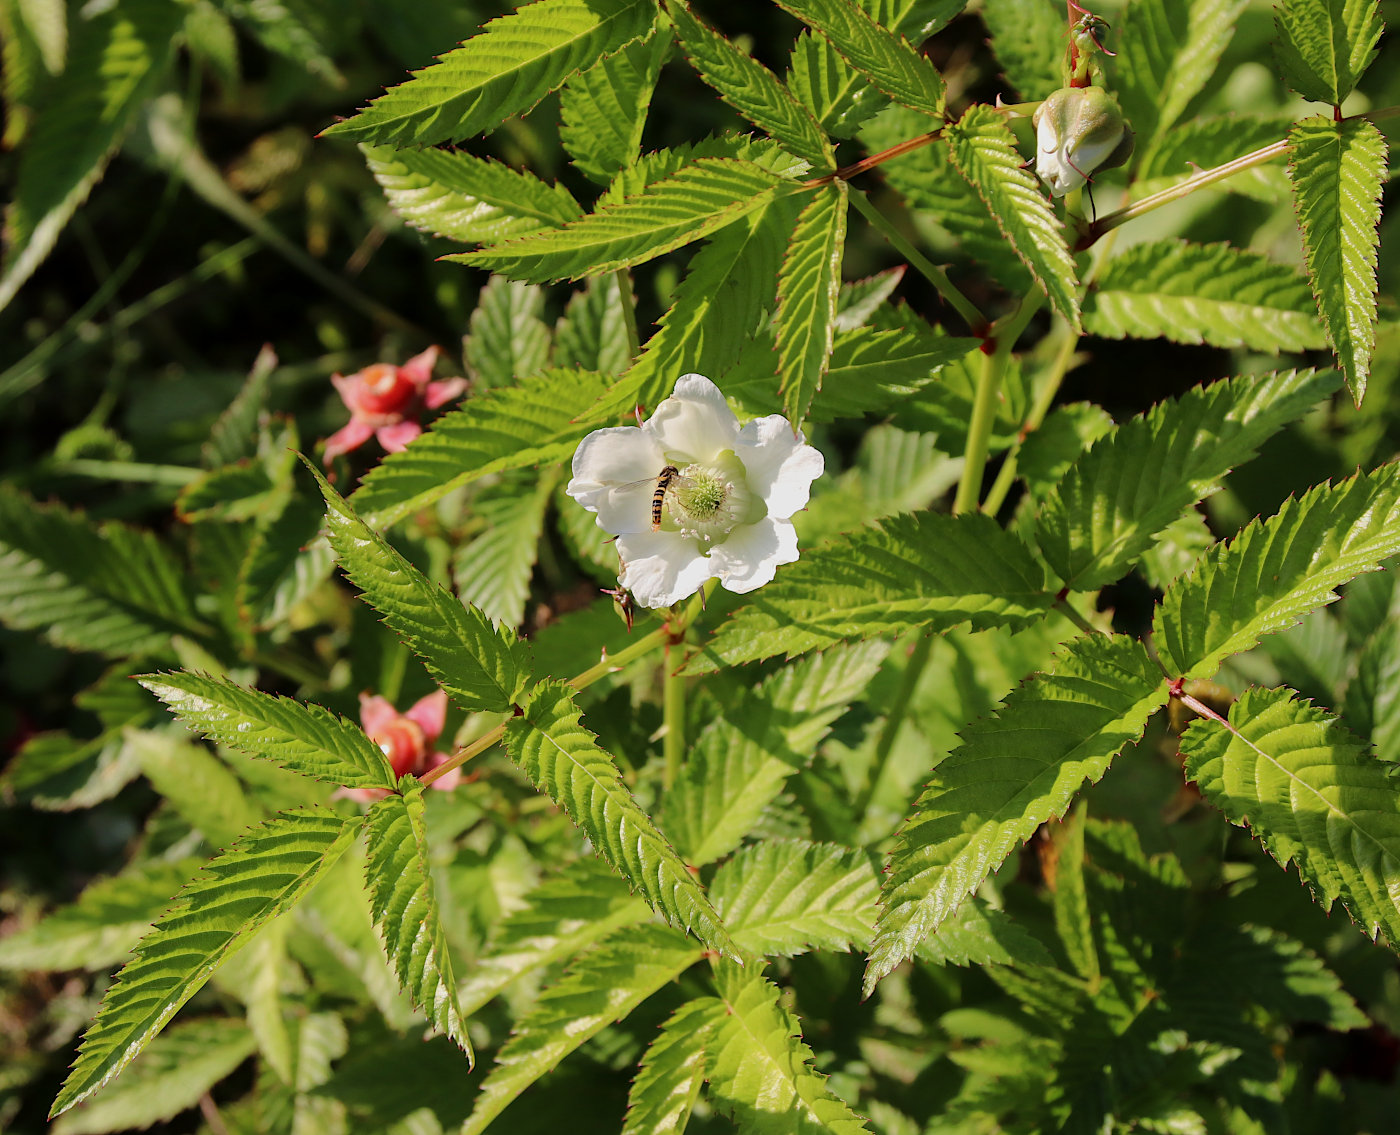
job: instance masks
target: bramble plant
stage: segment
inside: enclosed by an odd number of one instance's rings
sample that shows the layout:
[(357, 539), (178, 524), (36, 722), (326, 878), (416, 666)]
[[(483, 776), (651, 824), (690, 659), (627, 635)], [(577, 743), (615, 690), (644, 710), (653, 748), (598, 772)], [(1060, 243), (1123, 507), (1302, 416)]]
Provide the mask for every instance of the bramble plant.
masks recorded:
[[(34, 345), (0, 376), (0, 399), (17, 405), (71, 372), (90, 327), (157, 241), (159, 217), (88, 303), (59, 315), (45, 258), (95, 246), (83, 216), (134, 188), (98, 182), (118, 145), (239, 224), (337, 301), (314, 321), (327, 364), (298, 373), (266, 349), (229, 405), (151, 434), (170, 369), (113, 347), (113, 391), (0, 501), (0, 611), (10, 643), (72, 651), (77, 704), (98, 720), (26, 735), (4, 773), (8, 812), (92, 815), (127, 799), (120, 862), (55, 911), (17, 876), (0, 966), (12, 976), (82, 970), (83, 1001), (46, 1021), (55, 1053), (21, 1050), (0, 1083), (0, 1122), (49, 1106), (58, 1135), (139, 1128), (199, 1105), (207, 1132), (533, 1131), (810, 1133), (1382, 1131), (1392, 1126), (1400, 1004), (1400, 592), (1388, 567), (1400, 553), (1400, 340), (1393, 265), (1378, 260), (1400, 79), (1377, 0), (1139, 0), (1089, 9), (1067, 0), (794, 0), (740, 7), (678, 0), (535, 0), (496, 18), (449, 0), (422, 7), (440, 58), (351, 112), (370, 66), (346, 37), (426, 51), (390, 6), (345, 30), (314, 1), (120, 0), (106, 7), (0, 0), (14, 186), (0, 299)], [(203, 153), (207, 75), (260, 106), (293, 101), (327, 128), (221, 167)], [(429, 286), (443, 332), (467, 327), (461, 367), (440, 352), (372, 283), (384, 242), (391, 268)], [(312, 255), (340, 226), (352, 237), (355, 284)], [(291, 199), (305, 203), (308, 253), (263, 215)], [(114, 426), (124, 373), (144, 367), (132, 436)], [(270, 81), (241, 70), (239, 38), (262, 45)], [(289, 398), (333, 372), (339, 403)], [(356, 323), (387, 336), (373, 359), (352, 349)], [(198, 351), (161, 324), (193, 387)], [(48, 1080), (81, 1021), (83, 1037), (62, 1086)]]

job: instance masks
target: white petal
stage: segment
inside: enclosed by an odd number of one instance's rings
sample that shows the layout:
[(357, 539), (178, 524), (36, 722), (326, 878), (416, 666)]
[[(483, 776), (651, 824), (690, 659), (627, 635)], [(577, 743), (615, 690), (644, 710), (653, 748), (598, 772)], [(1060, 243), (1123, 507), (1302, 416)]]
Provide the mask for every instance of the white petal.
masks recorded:
[(799, 558), (796, 530), (790, 521), (768, 517), (752, 525), (741, 526), (733, 530), (724, 543), (712, 549), (710, 559), (722, 586), (731, 592), (747, 593), (771, 581), (779, 565), (794, 562)]
[(819, 450), (805, 444), (800, 430), (795, 434), (788, 420), (779, 414), (749, 421), (741, 431), (736, 453), (745, 466), (749, 487), (765, 501), (769, 517), (787, 519), (808, 503), (812, 481), (824, 472), (824, 459)]
[(616, 545), (623, 564), (618, 584), (631, 592), (638, 603), (650, 609), (668, 606), (695, 593), (715, 572), (699, 541), (673, 532), (649, 532), (619, 535)]
[(735, 448), (739, 430), (738, 422), (717, 386), (704, 376), (692, 373), (684, 375), (678, 380), (672, 395), (660, 403), (643, 428), (655, 438), (673, 463), (708, 461), (723, 450)]
[(593, 431), (580, 444), (573, 458), (573, 477), (565, 491), (580, 504), (597, 514), (599, 526), (612, 533), (641, 532), (650, 530), (650, 507), (656, 479), (666, 463), (658, 444), (646, 431), (633, 427), (614, 427)]

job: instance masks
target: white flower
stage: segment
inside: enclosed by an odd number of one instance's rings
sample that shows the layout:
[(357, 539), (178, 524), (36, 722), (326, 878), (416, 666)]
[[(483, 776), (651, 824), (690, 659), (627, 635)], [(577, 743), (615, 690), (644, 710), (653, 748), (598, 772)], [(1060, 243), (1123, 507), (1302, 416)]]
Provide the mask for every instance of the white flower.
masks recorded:
[(643, 607), (666, 607), (691, 595), (712, 577), (737, 594), (752, 591), (773, 579), (778, 566), (798, 559), (796, 531), (789, 517), (807, 505), (812, 481), (823, 472), (824, 459), (781, 414), (755, 419), (741, 427), (719, 389), (703, 375), (687, 373), (644, 425), (598, 429), (584, 438), (574, 456), (567, 493), (596, 516), (599, 526), (614, 534), (622, 565), (619, 581)]

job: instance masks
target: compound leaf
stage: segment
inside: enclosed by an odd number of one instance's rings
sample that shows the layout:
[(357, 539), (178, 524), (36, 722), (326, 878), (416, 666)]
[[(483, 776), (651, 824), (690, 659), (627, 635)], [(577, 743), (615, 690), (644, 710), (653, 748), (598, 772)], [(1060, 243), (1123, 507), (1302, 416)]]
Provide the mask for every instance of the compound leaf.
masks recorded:
[(1058, 655), (1053, 672), (1036, 676), (1011, 693), (991, 717), (977, 720), (963, 730), (963, 743), (939, 763), (899, 837), (884, 888), (881, 914), (866, 974), (866, 993), (961, 907), (982, 881), (1046, 820), (1066, 813), (1082, 784), (1099, 780), (1116, 754), (1140, 736), (1149, 716), (1168, 699), (1163, 676), (1140, 642), (1116, 635), (1076, 639)]
[(673, 926), (694, 933), (709, 949), (732, 956), (737, 951), (702, 886), (628, 790), (615, 763), (581, 722), (581, 714), (567, 685), (550, 681), (537, 684), (523, 712), (508, 723), (504, 741), (511, 756), (535, 785), (548, 794), (586, 834), (598, 854), (644, 896), (648, 903)]
[(1300, 417), (1339, 386), (1338, 372), (1301, 370), (1261, 378), (1245, 376), (1193, 389), (1177, 400), (1160, 403), (1145, 414), (1111, 430), (1079, 457), (1059, 480), (1057, 493), (1049, 496), (1037, 520), (1036, 535), (1043, 555), (1063, 583), (1074, 590), (1094, 590), (1116, 579), (1152, 544), (1153, 538), (1202, 498), (1215, 490), (1226, 473), (1253, 456), (1260, 444), (1290, 421)]
[(1334, 588), (1378, 567), (1381, 562), (1400, 551), (1400, 465), (1390, 464), (1372, 472), (1314, 488), (1301, 497), (1288, 500), (1274, 517), (1253, 521), (1229, 542), (1216, 545), (1191, 571), (1166, 591), (1154, 620), (1154, 639), (1160, 659), (1172, 674), (1192, 678), (1210, 678), (1227, 657), (1253, 647), (1263, 635), (1293, 626), (1301, 616), (1338, 598)]
[(164, 1026), (178, 1009), (203, 986), (213, 970), (271, 919), (293, 907), (349, 846), (359, 825), (321, 808), (290, 811), (260, 826), (215, 859), (175, 897), (174, 904), (136, 948), (136, 957), (122, 969), (83, 1039), (79, 1055), (52, 1108), (50, 1116), (56, 1116), (105, 1086)]
[(975, 514), (956, 517), (924, 511), (892, 517), (812, 550), (788, 568), (722, 625), (689, 667), (693, 672), (719, 663), (734, 664), (785, 654), (790, 657), (842, 641), (898, 633), (918, 626), (940, 632), (965, 622), (977, 628), (1029, 625), (1046, 615), (1054, 596), (1045, 589), (1043, 570), (1019, 539), (988, 517)]

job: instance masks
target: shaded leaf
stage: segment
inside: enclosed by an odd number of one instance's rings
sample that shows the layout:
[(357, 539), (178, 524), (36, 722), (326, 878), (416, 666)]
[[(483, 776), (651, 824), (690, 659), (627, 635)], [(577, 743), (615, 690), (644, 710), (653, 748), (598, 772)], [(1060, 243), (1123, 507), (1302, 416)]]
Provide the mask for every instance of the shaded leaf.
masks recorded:
[(509, 709), (528, 681), (528, 649), (509, 628), (498, 629), (479, 611), (467, 606), (424, 575), (358, 517), (352, 507), (312, 468), (327, 504), (327, 523), (331, 541), (344, 570), (387, 624), (409, 644), (444, 690), (465, 710), (503, 711)]
[(602, 59), (566, 82), (560, 93), (560, 141), (578, 169), (593, 180), (605, 183), (636, 160), (648, 111), (660, 70), (671, 48), (671, 36), (655, 32)]
[(1385, 26), (1377, 0), (1289, 0), (1274, 10), (1277, 35), (1274, 45), (1278, 66), (1288, 84), (1306, 99), (1339, 105), (1353, 89), (1374, 58)]

